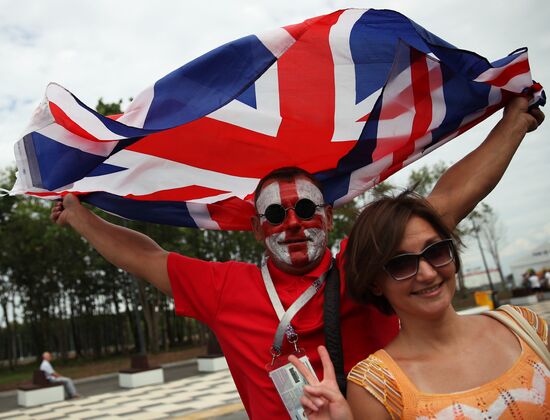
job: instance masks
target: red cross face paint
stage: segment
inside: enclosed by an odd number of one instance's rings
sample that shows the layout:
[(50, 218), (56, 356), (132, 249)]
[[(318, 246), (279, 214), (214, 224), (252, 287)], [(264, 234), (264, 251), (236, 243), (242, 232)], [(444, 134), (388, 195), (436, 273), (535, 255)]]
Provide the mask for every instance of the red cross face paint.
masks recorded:
[(317, 205), (324, 204), (322, 192), (309, 180), (305, 177), (298, 177), (290, 181), (282, 180), (274, 180), (264, 185), (257, 200), (257, 214), (264, 214), (268, 206), (275, 204), (281, 204), (286, 210), (286, 216), (281, 224), (271, 225), (264, 216), (260, 218), (262, 235), (269, 255), (277, 267), (284, 271), (292, 274), (305, 273), (316, 267), (324, 256), (326, 248), (328, 229), (331, 227), (326, 207), (318, 207), (310, 220), (300, 219), (293, 208), (299, 199), (308, 199)]

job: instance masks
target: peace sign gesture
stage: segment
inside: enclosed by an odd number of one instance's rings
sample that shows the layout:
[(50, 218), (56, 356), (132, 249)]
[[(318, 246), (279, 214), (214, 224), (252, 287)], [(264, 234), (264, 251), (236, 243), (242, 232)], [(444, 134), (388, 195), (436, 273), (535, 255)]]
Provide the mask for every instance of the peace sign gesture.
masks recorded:
[(330, 359), (328, 352), (324, 346), (319, 346), (318, 349), (323, 368), (323, 380), (320, 382), (305, 365), (295, 356), (291, 355), (288, 359), (298, 370), (304, 377), (309, 385), (304, 385), (304, 394), (300, 401), (309, 420), (352, 420), (353, 418), (350, 408), (346, 400), (340, 391), (337, 383), (333, 365)]

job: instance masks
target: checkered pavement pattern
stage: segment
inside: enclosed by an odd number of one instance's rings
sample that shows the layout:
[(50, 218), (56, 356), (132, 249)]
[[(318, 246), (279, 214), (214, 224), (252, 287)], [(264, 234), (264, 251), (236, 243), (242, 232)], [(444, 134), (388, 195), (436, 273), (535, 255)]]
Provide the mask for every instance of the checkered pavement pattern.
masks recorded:
[(108, 393), (29, 408), (24, 408), (0, 413), (0, 420), (94, 419), (121, 419), (130, 420), (164, 419), (185, 416), (218, 406), (237, 403), (241, 400), (228, 370), (218, 372), (191, 377), (158, 385), (154, 385)]

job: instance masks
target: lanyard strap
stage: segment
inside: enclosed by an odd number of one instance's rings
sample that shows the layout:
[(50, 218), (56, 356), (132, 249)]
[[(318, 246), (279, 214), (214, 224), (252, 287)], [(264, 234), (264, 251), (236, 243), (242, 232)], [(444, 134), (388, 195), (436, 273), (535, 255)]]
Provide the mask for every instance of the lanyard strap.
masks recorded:
[(265, 286), (274, 309), (280, 321), (276, 332), (274, 338), (273, 344), (271, 349), (273, 357), (277, 357), (281, 352), (283, 337), (286, 334), (290, 342), (294, 342), (297, 340), (297, 335), (290, 323), (292, 319), (296, 314), (318, 291), (325, 280), (328, 270), (324, 273), (311, 284), (285, 312), (275, 288), (267, 266), (267, 260), (265, 257), (262, 261), (261, 271)]

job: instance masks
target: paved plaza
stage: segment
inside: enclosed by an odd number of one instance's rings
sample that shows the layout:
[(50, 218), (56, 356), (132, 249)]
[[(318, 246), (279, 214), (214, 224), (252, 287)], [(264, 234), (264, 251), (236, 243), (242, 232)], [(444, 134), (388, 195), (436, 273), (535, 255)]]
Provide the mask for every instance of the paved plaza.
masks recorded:
[[(96, 380), (88, 381), (88, 390), (94, 389), (95, 396), (88, 392), (84, 398), (30, 408), (15, 408), (4, 412), (0, 407), (0, 420), (95, 419), (124, 419), (128, 420), (153, 419), (192, 419), (241, 420), (248, 419), (228, 370), (206, 374), (198, 374), (194, 362), (189, 361), (182, 364), (181, 370), (171, 372), (166, 368), (168, 382), (161, 385), (148, 386), (130, 390), (122, 390), (117, 387), (114, 374), (104, 381)], [(550, 322), (550, 300), (528, 306)], [(187, 377), (171, 381), (175, 374)], [(12, 404), (14, 406), (16, 397), (13, 392), (8, 398), (13, 399)], [(84, 392), (85, 386), (77, 382), (77, 386)]]
[[(243, 408), (234, 384), (228, 370), (219, 372), (194, 376), (158, 385), (146, 386), (130, 390), (122, 390), (30, 408), (21, 408), (5, 412), (0, 412), (0, 419), (12, 420), (81, 419), (127, 419), (138, 420), (176, 418), (180, 417), (191, 419), (224, 418), (228, 415), (242, 412)], [(236, 419), (240, 417), (231, 417)]]

